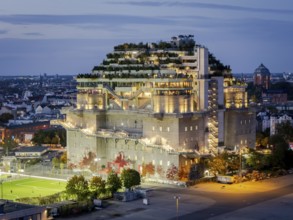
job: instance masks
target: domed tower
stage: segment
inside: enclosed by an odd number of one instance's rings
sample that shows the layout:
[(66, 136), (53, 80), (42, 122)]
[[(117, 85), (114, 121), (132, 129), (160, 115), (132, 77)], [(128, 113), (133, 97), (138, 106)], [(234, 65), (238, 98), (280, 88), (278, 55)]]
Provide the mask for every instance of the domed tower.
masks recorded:
[(254, 73), (254, 85), (262, 86), (265, 89), (269, 89), (270, 85), (270, 75), (271, 75), (269, 70), (262, 64), (257, 68), (256, 69)]

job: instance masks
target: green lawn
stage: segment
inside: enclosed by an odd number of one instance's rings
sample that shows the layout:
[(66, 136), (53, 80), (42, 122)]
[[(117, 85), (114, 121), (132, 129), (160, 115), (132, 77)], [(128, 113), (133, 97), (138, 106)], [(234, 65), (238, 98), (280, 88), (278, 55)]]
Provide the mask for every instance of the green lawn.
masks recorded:
[(4, 182), (3, 181), (3, 186), (0, 186), (0, 195), (2, 195), (2, 188), (3, 190), (3, 199), (14, 200), (18, 198), (29, 197), (45, 196), (60, 192), (64, 190), (67, 182), (54, 180), (50, 180), (35, 178), (23, 178), (21, 179), (9, 179), (8, 181)]

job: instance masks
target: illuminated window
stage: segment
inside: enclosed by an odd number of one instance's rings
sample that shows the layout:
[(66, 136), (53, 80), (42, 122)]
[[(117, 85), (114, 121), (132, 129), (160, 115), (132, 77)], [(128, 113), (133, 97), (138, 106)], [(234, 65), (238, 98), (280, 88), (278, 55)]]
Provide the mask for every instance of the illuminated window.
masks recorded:
[(170, 130), (170, 128), (168, 126), (167, 129), (168, 133)]
[(155, 165), (155, 160), (152, 160), (152, 164)]
[(188, 161), (186, 159), (185, 164), (187, 166)]
[(156, 130), (155, 129), (154, 125), (152, 128), (152, 131)]
[(137, 155), (135, 155), (135, 160), (137, 160)]
[(241, 140), (240, 143), (241, 144), (244, 142)]
[(189, 130), (187, 129), (189, 128), (185, 127), (185, 131)]
[(162, 165), (162, 160), (160, 160), (160, 165)]
[(196, 130), (198, 130), (198, 126), (196, 124), (195, 129)]
[(167, 161), (167, 166), (170, 166), (170, 161)]
[(190, 125), (190, 131), (194, 130), (193, 129), (192, 125), (191, 127)]

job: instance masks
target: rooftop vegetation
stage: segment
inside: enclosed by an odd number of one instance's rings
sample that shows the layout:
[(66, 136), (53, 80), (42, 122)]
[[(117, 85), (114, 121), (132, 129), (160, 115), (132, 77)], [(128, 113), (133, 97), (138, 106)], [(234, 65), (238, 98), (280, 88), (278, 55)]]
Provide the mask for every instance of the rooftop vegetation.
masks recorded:
[(209, 61), (209, 65), (210, 69), (213, 73), (213, 75), (222, 76), (226, 75), (231, 73), (231, 69), (229, 65), (224, 65), (220, 60), (216, 59), (216, 57), (211, 53), (209, 53), (209, 58), (208, 56)]
[[(153, 74), (155, 73), (149, 74), (144, 73), (142, 74), (138, 74), (122, 73), (118, 73), (104, 74), (103, 76), (99, 74), (81, 73), (82, 74), (78, 74), (77, 77), (78, 79), (87, 78), (91, 79), (104, 78), (108, 79), (119, 78), (170, 78), (170, 75), (166, 74)], [(193, 76), (181, 74), (175, 74), (171, 76), (173, 77), (171, 78), (190, 78)]]

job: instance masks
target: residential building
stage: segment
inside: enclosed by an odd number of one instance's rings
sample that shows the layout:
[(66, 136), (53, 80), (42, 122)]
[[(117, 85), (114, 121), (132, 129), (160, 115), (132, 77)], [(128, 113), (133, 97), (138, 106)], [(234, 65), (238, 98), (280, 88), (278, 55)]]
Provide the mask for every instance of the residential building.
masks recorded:
[(292, 126), (293, 125), (293, 121), (292, 117), (287, 114), (284, 114), (280, 115), (272, 115), (270, 118), (270, 135), (273, 135), (277, 133), (276, 128), (277, 125), (282, 123), (289, 122), (290, 122)]

